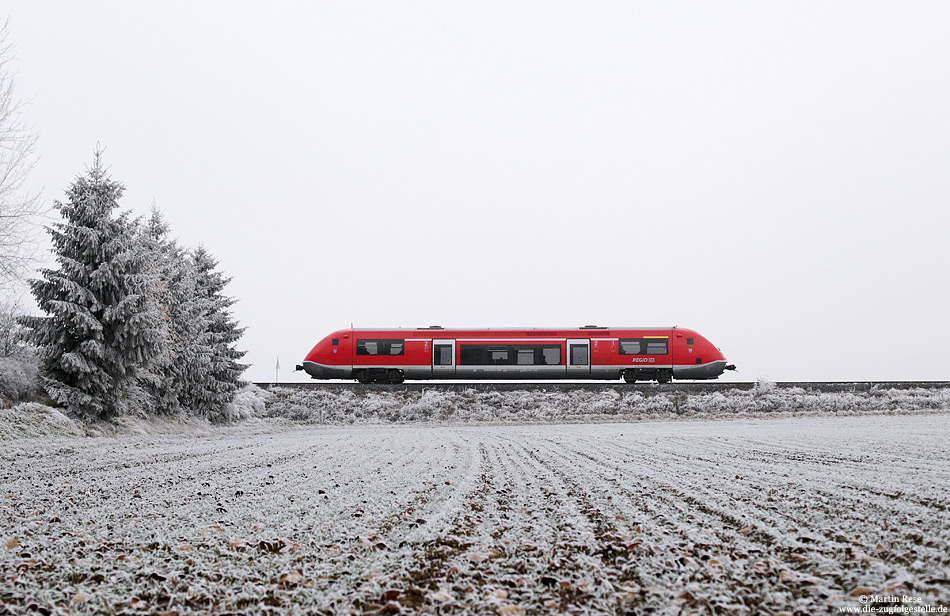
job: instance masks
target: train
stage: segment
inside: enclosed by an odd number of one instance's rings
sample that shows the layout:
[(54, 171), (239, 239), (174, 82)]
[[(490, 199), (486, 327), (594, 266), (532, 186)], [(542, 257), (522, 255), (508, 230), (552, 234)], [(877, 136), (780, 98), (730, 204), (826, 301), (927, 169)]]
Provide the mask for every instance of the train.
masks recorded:
[(435, 325), (422, 328), (363, 329), (342, 329), (329, 334), (313, 347), (296, 370), (304, 371), (314, 379), (354, 379), (362, 383), (401, 383), (407, 380), (453, 379), (464, 380), (489, 379), (546, 380), (562, 379), (623, 380), (629, 383), (653, 381), (666, 384), (674, 379), (703, 380), (715, 379), (735, 366), (728, 363), (719, 348), (693, 330), (679, 327), (607, 327), (588, 325), (576, 328), (451, 329)]

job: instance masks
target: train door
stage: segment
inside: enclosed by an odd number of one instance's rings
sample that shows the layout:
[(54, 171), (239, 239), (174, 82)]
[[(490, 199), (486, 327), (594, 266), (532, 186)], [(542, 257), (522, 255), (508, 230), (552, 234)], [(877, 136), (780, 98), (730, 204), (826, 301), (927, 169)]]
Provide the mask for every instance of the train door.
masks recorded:
[(455, 349), (455, 340), (433, 340), (432, 349), (432, 376), (435, 378), (445, 378), (455, 376), (455, 360), (456, 356)]
[(591, 372), (590, 363), (590, 339), (576, 340), (567, 339), (567, 373), (568, 377), (589, 377)]

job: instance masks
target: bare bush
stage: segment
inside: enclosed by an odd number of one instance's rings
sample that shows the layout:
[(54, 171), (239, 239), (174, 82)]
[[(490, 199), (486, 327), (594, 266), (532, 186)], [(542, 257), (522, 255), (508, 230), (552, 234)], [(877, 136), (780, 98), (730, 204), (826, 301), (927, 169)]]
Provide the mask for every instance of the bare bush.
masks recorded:
[(0, 397), (9, 401), (24, 400), (40, 394), (42, 390), (38, 359), (34, 349), (26, 340), (23, 326), (19, 322), (19, 318), (22, 314), (17, 303), (11, 302), (0, 302)]
[(36, 133), (25, 122), (22, 115), (24, 102), (15, 96), (13, 72), (10, 65), (14, 57), (13, 47), (9, 40), (6, 20), (0, 27), (0, 290), (7, 289), (21, 281), (35, 257), (39, 227), (37, 219), (42, 212), (42, 206), (38, 194), (28, 192), (25, 186), (28, 175), (36, 165), (37, 159), (34, 151), (37, 139)]

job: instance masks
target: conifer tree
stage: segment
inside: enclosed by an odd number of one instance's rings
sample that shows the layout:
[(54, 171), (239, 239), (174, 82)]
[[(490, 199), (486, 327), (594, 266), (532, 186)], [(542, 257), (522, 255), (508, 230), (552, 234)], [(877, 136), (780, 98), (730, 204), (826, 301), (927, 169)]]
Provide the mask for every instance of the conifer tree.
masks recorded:
[(48, 227), (58, 268), (40, 270), (41, 279), (29, 281), (38, 305), (48, 316), (25, 318), (33, 342), (39, 346), (47, 391), (52, 398), (72, 411), (91, 419), (103, 419), (130, 412), (148, 413), (150, 401), (141, 386), (141, 377), (160, 351), (162, 331), (155, 305), (149, 301), (149, 277), (145, 270), (146, 252), (137, 240), (136, 224), (124, 212), (114, 217), (124, 186), (111, 179), (103, 165), (102, 150), (97, 148), (92, 167), (68, 187), (65, 201), (54, 204), (64, 220)]
[(230, 309), (236, 300), (223, 294), (230, 279), (217, 270), (218, 263), (204, 247), (200, 247), (191, 255), (195, 272), (197, 311), (199, 318), (195, 321), (201, 329), (194, 352), (189, 354), (190, 368), (182, 401), (183, 406), (203, 416), (214, 419), (220, 414), (224, 406), (232, 401), (235, 393), (243, 384), (240, 378), (247, 366), (238, 362), (247, 353), (236, 349), (235, 345), (245, 330), (236, 323)]
[(151, 215), (140, 229), (139, 239), (145, 251), (145, 271), (148, 281), (148, 300), (158, 317), (158, 328), (162, 347), (151, 366), (141, 375), (142, 383), (154, 400), (156, 411), (170, 414), (180, 410), (179, 400), (184, 372), (182, 367), (189, 342), (192, 338), (189, 328), (188, 314), (195, 304), (193, 267), (187, 256), (170, 235), (170, 227), (161, 212), (153, 205)]

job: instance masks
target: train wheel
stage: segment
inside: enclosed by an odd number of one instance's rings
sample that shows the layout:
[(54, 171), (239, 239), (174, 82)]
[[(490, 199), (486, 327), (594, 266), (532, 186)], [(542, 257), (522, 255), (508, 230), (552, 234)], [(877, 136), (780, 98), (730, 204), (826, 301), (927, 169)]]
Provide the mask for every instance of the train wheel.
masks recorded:
[(405, 379), (403, 372), (400, 370), (390, 370), (388, 373), (388, 383), (399, 384), (404, 383)]
[(672, 372), (668, 370), (659, 370), (657, 374), (657, 381), (660, 383), (670, 383), (672, 380)]
[(637, 379), (636, 372), (635, 370), (624, 370), (623, 373), (623, 380), (628, 383), (635, 383)]
[(374, 381), (368, 370), (363, 371), (358, 373), (356, 377), (357, 381), (362, 384), (368, 384)]

